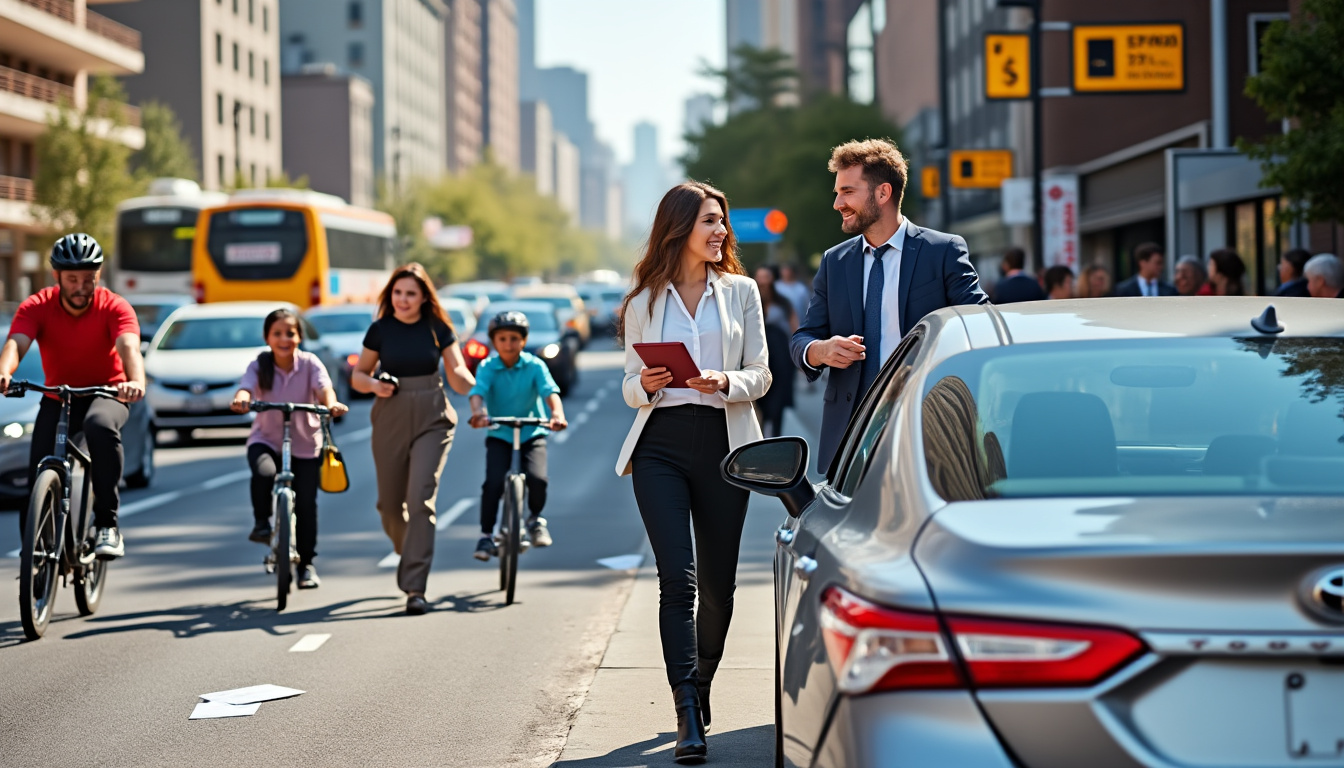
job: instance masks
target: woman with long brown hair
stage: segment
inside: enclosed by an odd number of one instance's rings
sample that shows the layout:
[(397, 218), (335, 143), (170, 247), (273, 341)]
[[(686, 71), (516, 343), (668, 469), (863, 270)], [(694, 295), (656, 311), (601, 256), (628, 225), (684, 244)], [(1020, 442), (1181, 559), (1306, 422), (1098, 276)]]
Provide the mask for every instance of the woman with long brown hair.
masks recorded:
[(424, 614), (429, 608), (424, 596), (433, 556), (435, 533), (435, 505), (440, 475), (453, 438), (458, 415), (448, 402), (438, 370), (441, 361), (453, 391), (466, 395), (475, 382), (463, 359), (452, 324), (439, 303), (431, 282), (422, 265), (413, 262), (396, 269), (379, 297), (377, 318), (366, 333), (360, 357), (350, 379), (353, 389), (377, 396), (371, 414), (372, 430), (371, 443), (378, 483), (378, 508), (385, 531), (400, 558), (397, 575), (399, 588), (407, 594), (406, 613), (414, 615)]
[[(635, 268), (635, 286), (623, 303), (620, 332), (625, 344), (624, 399), (638, 412), (615, 465), (618, 475), (633, 474), (634, 494), (655, 555), (660, 583), (660, 630), (664, 659), (677, 717), (677, 739), (673, 757), (679, 762), (703, 760), (708, 752), (703, 730), (710, 722), (709, 689), (723, 653), (732, 612), (736, 569), (749, 494), (723, 481), (718, 466), (731, 449), (762, 437), (752, 403), (771, 387), (760, 293), (737, 259), (725, 195), (707, 184), (689, 181), (672, 188), (659, 203), (645, 252)], [(642, 342), (683, 342), (701, 375), (676, 383), (667, 367), (646, 367), (633, 346)]]

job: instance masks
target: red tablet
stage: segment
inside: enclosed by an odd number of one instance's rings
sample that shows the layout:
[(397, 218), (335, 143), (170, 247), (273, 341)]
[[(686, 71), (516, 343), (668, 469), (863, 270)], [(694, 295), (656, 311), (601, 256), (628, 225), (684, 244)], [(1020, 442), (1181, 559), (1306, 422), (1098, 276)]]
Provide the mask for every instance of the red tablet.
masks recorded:
[(673, 380), (667, 387), (672, 388), (689, 388), (686, 379), (699, 377), (701, 373), (683, 342), (636, 343), (632, 346), (648, 368), (665, 367), (673, 374)]

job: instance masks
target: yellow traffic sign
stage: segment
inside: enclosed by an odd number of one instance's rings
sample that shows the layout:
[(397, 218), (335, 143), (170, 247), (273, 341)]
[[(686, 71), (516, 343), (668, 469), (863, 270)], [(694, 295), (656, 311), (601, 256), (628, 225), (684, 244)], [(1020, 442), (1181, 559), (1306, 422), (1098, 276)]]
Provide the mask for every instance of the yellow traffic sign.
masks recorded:
[(941, 186), (940, 169), (936, 166), (924, 166), (921, 170), (921, 189), (922, 197), (927, 198), (938, 198), (941, 194)]
[(1032, 85), (1030, 78), (1030, 36), (1025, 33), (986, 33), (985, 38), (985, 98), (990, 99), (1030, 99)]
[(1183, 91), (1185, 87), (1184, 72), (1184, 26), (1181, 22), (1143, 25), (1074, 25), (1073, 30), (1073, 91), (1079, 93), (1152, 92)]
[(1003, 180), (1013, 176), (1013, 154), (1011, 150), (955, 150), (949, 153), (949, 174), (951, 186), (957, 189), (998, 189)]

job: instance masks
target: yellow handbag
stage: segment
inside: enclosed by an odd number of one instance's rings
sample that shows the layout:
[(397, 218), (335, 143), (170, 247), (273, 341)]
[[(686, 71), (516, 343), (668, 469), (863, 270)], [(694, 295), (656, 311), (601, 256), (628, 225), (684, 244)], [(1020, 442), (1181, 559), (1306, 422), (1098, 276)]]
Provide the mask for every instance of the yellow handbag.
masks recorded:
[(330, 493), (342, 493), (349, 489), (349, 480), (345, 464), (341, 453), (334, 443), (330, 430), (329, 421), (324, 419), (322, 425), (323, 443), (320, 455), (320, 486), (323, 491)]

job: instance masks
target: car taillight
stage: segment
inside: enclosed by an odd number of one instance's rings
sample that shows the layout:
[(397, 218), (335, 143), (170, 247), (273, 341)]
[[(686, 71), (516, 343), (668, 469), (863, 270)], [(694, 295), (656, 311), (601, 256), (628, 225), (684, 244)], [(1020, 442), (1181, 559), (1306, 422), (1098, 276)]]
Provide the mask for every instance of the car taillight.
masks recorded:
[(194, 295), (196, 303), (205, 303), (205, 288), (203, 282), (195, 282), (193, 288)]
[(463, 351), (466, 356), (479, 360), (483, 359), (489, 355), (489, 351), (488, 347), (475, 339), (469, 339), (466, 344)]
[(322, 298), (321, 283), (317, 280), (313, 280), (310, 285), (310, 291), (309, 298), (310, 306), (318, 306), (321, 302)]
[(949, 639), (932, 614), (892, 609), (862, 600), (834, 586), (823, 597), (820, 620), (827, 653), (841, 692), (854, 694), (888, 690), (962, 687), (967, 679), (977, 688), (1015, 688), (1089, 686), (1112, 674), (1144, 650), (1143, 642), (1128, 633), (1115, 629), (951, 616), (946, 620), (960, 657), (960, 665), (948, 651)]
[(348, 365), (352, 367), (356, 366), (359, 361), (360, 355), (356, 353), (352, 353), (347, 356), (346, 361)]

